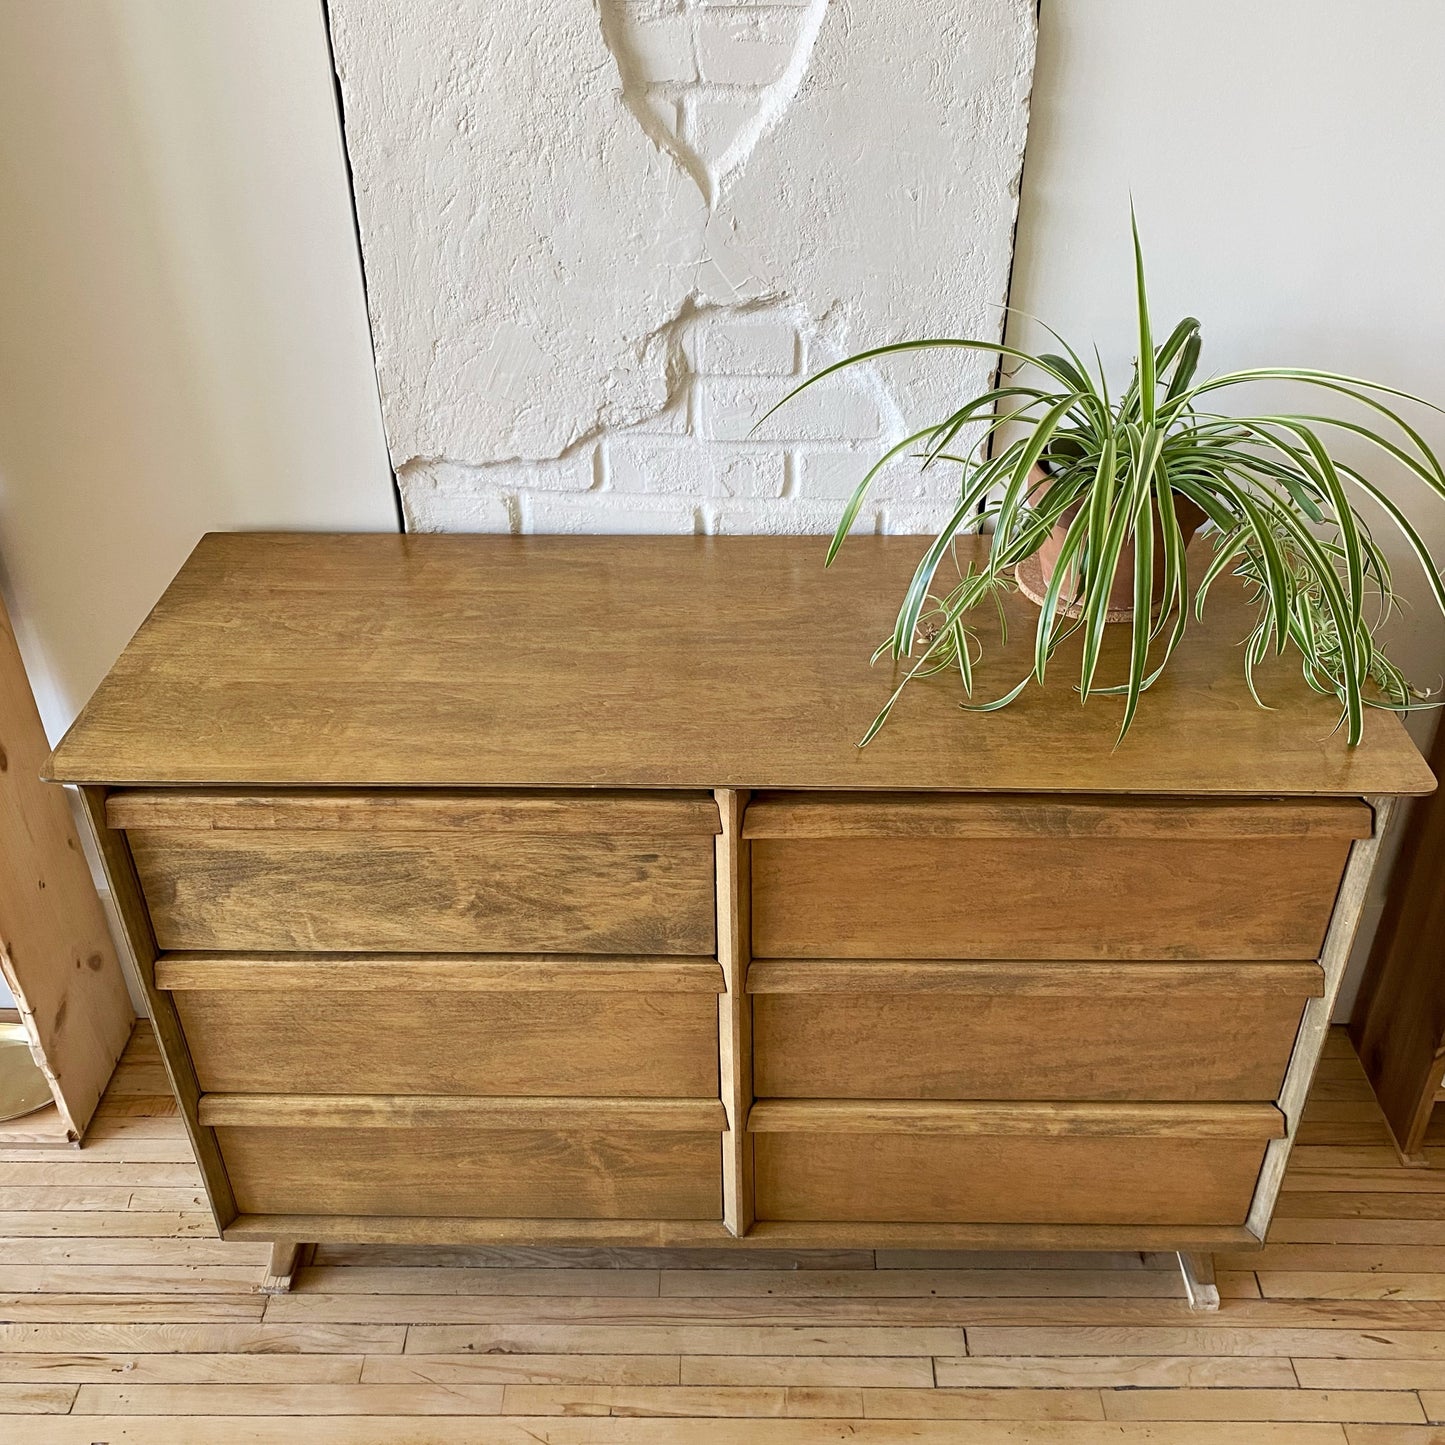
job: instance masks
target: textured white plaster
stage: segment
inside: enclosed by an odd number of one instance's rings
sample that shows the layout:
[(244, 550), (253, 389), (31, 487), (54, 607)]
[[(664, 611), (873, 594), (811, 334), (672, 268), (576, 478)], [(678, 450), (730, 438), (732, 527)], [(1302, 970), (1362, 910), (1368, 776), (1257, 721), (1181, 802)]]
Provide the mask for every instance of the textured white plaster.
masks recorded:
[[(411, 527), (595, 530), (831, 530), (847, 469), (990, 373), (986, 357), (858, 371), (811, 391), (761, 426), (756, 423), (802, 374), (862, 346), (919, 334), (999, 334), (1035, 41), (1033, 0), (902, 0), (864, 7), (845, 0), (442, 0), (423, 8), (374, 0), (331, 0), (388, 437)], [(910, 484), (891, 478), (859, 520), (866, 530), (889, 527), (892, 506), (945, 505), (955, 482), (943, 472)]]

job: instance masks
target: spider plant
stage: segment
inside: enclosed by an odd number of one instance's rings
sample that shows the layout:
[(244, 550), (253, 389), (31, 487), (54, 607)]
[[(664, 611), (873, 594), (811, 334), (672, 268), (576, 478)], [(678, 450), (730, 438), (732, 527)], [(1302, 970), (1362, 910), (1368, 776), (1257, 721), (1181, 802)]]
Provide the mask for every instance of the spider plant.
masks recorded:
[[(923, 468), (958, 468), (957, 506), (922, 558), (905, 592), (893, 632), (873, 656), (912, 660), (897, 688), (861, 742), (874, 738), (910, 679), (957, 668), (969, 708), (988, 712), (1007, 706), (1032, 682), (1043, 683), (1050, 661), (1066, 640), (1080, 636), (1079, 694), (1123, 696), (1122, 742), (1145, 692), (1162, 675), (1192, 620), (1201, 618), (1212, 586), (1226, 572), (1241, 578), (1257, 617), (1242, 649), (1246, 684), (1262, 707), (1254, 672), (1266, 657), (1294, 649), (1311, 688), (1338, 698), (1349, 745), (1359, 744), (1368, 706), (1403, 711), (1426, 704), (1383, 650), (1376, 633), (1398, 605), (1387, 557), (1350, 499), (1352, 492), (1369, 499), (1401, 534), (1445, 613), (1445, 587), (1420, 535), (1405, 512), (1371, 478), (1333, 453), (1325, 438), (1342, 433), (1366, 443), (1444, 499), (1445, 470), (1423, 437), (1391, 405), (1399, 401), (1433, 404), (1394, 388), (1332, 372), (1298, 368), (1251, 368), (1199, 380), (1200, 322), (1186, 317), (1158, 345), (1154, 343), (1138, 229), (1133, 225), (1138, 354), (1126, 387), (1112, 394), (1096, 350), (1093, 370), (1053, 331), (1063, 353), (1032, 353), (990, 341), (956, 338), (910, 340), (865, 350), (817, 372), (779, 403), (843, 368), (905, 352), (952, 349), (993, 353), (1003, 360), (998, 384), (890, 448), (864, 476), (844, 508), (826, 556), (831, 565), (880, 471), (905, 453), (920, 456)], [(1015, 566), (1035, 553), (1056, 528), (1062, 550), (1040, 604), (1029, 672), (1000, 697), (974, 703), (973, 671), (981, 650), (972, 614), (1016, 587)], [(1314, 413), (1225, 414), (1208, 408), (1222, 393), (1249, 383), (1286, 381), (1351, 401), (1374, 424)], [(1133, 547), (1133, 602), (1127, 681), (1104, 683), (1098, 673), (1112, 586), (1128, 543)], [(1202, 511), (1213, 554), (1193, 585), (1186, 567), (1180, 499)], [(988, 529), (992, 536), (981, 563), (957, 561), (956, 538)], [(940, 583), (939, 570), (951, 558), (954, 576)]]

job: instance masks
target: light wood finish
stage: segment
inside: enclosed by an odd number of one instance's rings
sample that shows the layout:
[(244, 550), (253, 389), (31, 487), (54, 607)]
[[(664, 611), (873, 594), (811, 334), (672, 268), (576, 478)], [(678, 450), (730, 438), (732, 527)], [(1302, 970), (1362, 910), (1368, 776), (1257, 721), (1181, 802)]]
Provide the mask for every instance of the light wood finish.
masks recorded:
[(404, 973), (384, 999), (372, 992), (278, 989), (245, 993), (236, 990), (178, 989), (172, 993), (202, 1090), (209, 1092), (392, 1094), (718, 1096), (717, 994), (713, 992), (454, 992), (408, 989)]
[[(773, 788), (1361, 796), (1429, 791), (1433, 781), (1395, 718), (1371, 712), (1360, 749), (1346, 748), (1332, 700), (1310, 693), (1291, 659), (1271, 660), (1256, 675), (1273, 711), (1256, 708), (1245, 689), (1238, 645), (1253, 623), (1241, 588), (1216, 586), (1205, 625), (1192, 629), (1120, 749), (1115, 746), (1122, 701), (1098, 698), (1081, 708), (1070, 686), (1077, 669), (1067, 646), (1047, 691), (998, 717), (959, 710), (957, 682), (944, 676), (908, 690), (878, 741), (860, 752), (855, 745), (895, 684), (887, 668), (869, 666), (871, 648), (891, 629), (899, 597), (924, 547), (919, 538), (854, 538), (827, 571), (819, 538), (567, 538), (209, 534), (201, 543), (55, 753), (52, 775), (68, 782), (321, 788), (325, 786)], [(1008, 647), (991, 642), (976, 676), (979, 697), (1001, 694), (1029, 669), (1031, 605), (1012, 598)], [(1120, 677), (1128, 630), (1110, 629), (1100, 676)], [(961, 542), (961, 566), (987, 542)]]
[[(752, 967), (755, 1090), (761, 1097), (870, 1099), (1272, 1100), (1279, 1090), (1307, 997), (1323, 992), (1323, 975), (1317, 964), (938, 964), (762, 962)], [(860, 988), (849, 975), (855, 970), (867, 976)]]
[(338, 991), (514, 992), (716, 994), (725, 989), (722, 971), (715, 961), (672, 956), (522, 955), (427, 955), (260, 953), (237, 955), (174, 952), (161, 955), (154, 964), (157, 987), (172, 990), (263, 992), (269, 988)]
[[(56, 775), (112, 787), (110, 846), (131, 878), (133, 924), (185, 1122), (194, 1129), (219, 1222), (237, 1238), (618, 1246), (697, 1244), (736, 1250), (983, 1247), (1242, 1251), (1261, 1242), (1276, 1200), (1286, 1127), (1320, 1051), (1357, 877), (1369, 870), (1371, 798), (1430, 786), (1396, 722), (1372, 718), (1364, 747), (1346, 751), (1329, 710), (1281, 666), (1265, 669), (1275, 713), (1255, 709), (1237, 682), (1240, 591), (1225, 587), (1123, 747), (1113, 746), (1118, 699), (1082, 707), (1063, 683), (988, 718), (945, 705), (937, 683), (913, 691), (867, 751), (851, 746), (892, 681), (864, 661), (913, 544), (871, 539), (825, 575), (799, 540), (207, 538), (55, 756)], [(185, 1230), (199, 1201), (164, 1188), (130, 1200), (98, 1177), (84, 1195), (97, 1209), (173, 1210)], [(1356, 1100), (1330, 1101), (1312, 1143), (1354, 1142)], [(1339, 1196), (1291, 1200), (1302, 1220), (1340, 1217)], [(1020, 662), (1017, 654), (984, 664), (984, 692)], [(0, 1196), (0, 1217), (29, 1201), (37, 1184)]]
[(1177, 1256), (1190, 1308), (1202, 1312), (1217, 1312), (1221, 1306), (1221, 1293), (1217, 1279), (1215, 1263), (1212, 1255), (1179, 1250)]
[(1128, 1134), (1121, 1128), (1112, 1134), (1031, 1136), (938, 1131), (758, 1132), (755, 1141), (756, 1208), (759, 1219), (776, 1220), (947, 1223), (952, 1221), (1195, 1226), (1243, 1224), (1266, 1145), (1263, 1133), (1254, 1140)]
[(1154, 1000), (1175, 995), (1194, 996), (1239, 992), (1317, 996), (1323, 993), (1324, 975), (1318, 963), (1217, 961), (1119, 962), (1092, 960), (1055, 960), (757, 959), (749, 966), (748, 992), (772, 995), (937, 993), (1009, 998), (1055, 999), (1088, 996), (1100, 991), (1131, 1000)]
[[(1445, 800), (1439, 794), (1412, 804), (1387, 901), (1352, 1017), (1351, 1034), (1402, 1153), (1419, 1157), (1445, 1072), (1445, 873)], [(1438, 729), (1430, 761), (1437, 770), (1445, 766), (1445, 729)]]
[(1348, 964), (1381, 842), (1397, 803), (1392, 797), (1371, 798), (1376, 824), (1373, 836), (1353, 842), (1320, 960), (1325, 974), (1324, 994), (1308, 1002), (1278, 1102), (1288, 1124), (1285, 1137), (1270, 1142), (1247, 1223), (1262, 1239), (1267, 1234), (1291, 1151), (1296, 1139)]
[(1054, 1225), (1009, 1223), (953, 1224), (756, 1221), (744, 1239), (733, 1235), (720, 1220), (489, 1219), (472, 1216), (240, 1215), (225, 1230), (227, 1240), (269, 1240), (282, 1231), (336, 1244), (429, 1247), (444, 1245), (492, 1250), (541, 1249), (608, 1251), (656, 1248), (717, 1251), (738, 1258), (738, 1268), (758, 1250), (760, 1259), (790, 1258), (799, 1251), (826, 1259), (840, 1250), (1143, 1251), (1167, 1251), (1183, 1245), (1198, 1251), (1222, 1249), (1243, 1253), (1258, 1249), (1261, 1241), (1243, 1226)]
[(50, 750), (5, 607), (0, 601), (0, 978), (13, 996), (34, 1057), (50, 1088), (53, 1102), (42, 1119), (35, 1116), (0, 1124), (0, 1138), (72, 1143), (82, 1136), (134, 1023), (134, 1013), (108, 927), (65, 794), (39, 779)]
[(749, 846), (741, 834), (747, 795), (736, 790), (719, 790), (717, 800), (722, 826), (717, 842), (718, 951), (727, 985), (718, 1002), (718, 1032), (722, 1100), (727, 1112), (727, 1126), (722, 1139), (722, 1175), (725, 1225), (734, 1236), (745, 1236), (753, 1222), (752, 1140), (745, 1123), (753, 1099), (752, 1012), (747, 992), (750, 929)]
[(1347, 838), (1097, 838), (1084, 835), (1050, 839), (816, 838), (754, 839), (752, 848), (753, 952), (756, 957), (1155, 959), (1312, 959), (1321, 946), (1350, 844)]
[(750, 1112), (749, 1129), (756, 1134), (790, 1133), (890, 1134), (1041, 1138), (1110, 1138), (1120, 1135), (1142, 1138), (1245, 1140), (1282, 1138), (1285, 1125), (1280, 1112), (1271, 1104), (1130, 1104), (927, 1102), (808, 1100), (759, 1100)]
[(119, 791), (107, 799), (106, 817), (111, 828), (162, 828), (249, 831), (275, 829), (290, 831), (433, 832), (451, 830), (501, 832), (527, 835), (690, 836), (719, 833), (717, 806), (707, 794), (676, 792), (633, 793), (494, 790), (398, 793), (375, 789), (344, 793), (298, 790), (265, 793), (236, 789), (197, 791), (166, 789)]
[(1242, 799), (1227, 803), (1107, 797), (1089, 799), (1050, 796), (794, 793), (760, 793), (750, 802), (744, 821), (745, 838), (795, 838), (1097, 839), (1363, 838), (1371, 835), (1371, 813), (1362, 802), (1317, 799), (1271, 800)]
[(455, 1127), (464, 1124), (475, 1130), (545, 1129), (582, 1132), (593, 1128), (659, 1131), (716, 1131), (724, 1126), (725, 1115), (718, 1100), (434, 1096), (219, 1094), (202, 1096), (198, 1114), (205, 1124), (237, 1127), (343, 1129), (391, 1129)]
[(451, 1126), (359, 1131), (355, 1128), (218, 1126), (216, 1134), (239, 1209), (258, 1214), (330, 1213), (348, 1215), (467, 1215), (516, 1219), (599, 1218), (721, 1219), (717, 1132), (665, 1132), (602, 1128), (566, 1132), (544, 1128), (479, 1129), (457, 1122)]
[(715, 950), (712, 835), (657, 838), (498, 833), (341, 830), (227, 830), (130, 828), (125, 834), (145, 893), (156, 938), (165, 949), (275, 950), (514, 951), (673, 954), (710, 954)]
[(171, 996), (156, 987), (154, 967), (158, 951), (146, 905), (124, 834), (109, 827), (105, 818), (105, 789), (87, 786), (80, 789), (82, 804), (141, 983), (165, 1073), (205, 1181), (206, 1201), (216, 1228), (221, 1231), (239, 1213), (213, 1129), (199, 1123), (198, 1110), (201, 1092)]
[(272, 1243), (259, 1291), (264, 1295), (284, 1294), (291, 1290), (296, 1273), (307, 1265), (314, 1256), (314, 1246), (289, 1239), (279, 1239)]

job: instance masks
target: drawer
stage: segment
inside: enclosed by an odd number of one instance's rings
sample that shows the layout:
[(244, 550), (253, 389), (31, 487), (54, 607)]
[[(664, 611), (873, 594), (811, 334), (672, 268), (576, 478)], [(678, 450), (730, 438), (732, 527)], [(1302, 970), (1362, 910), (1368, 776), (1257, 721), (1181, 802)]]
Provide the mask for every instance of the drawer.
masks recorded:
[(1133, 801), (982, 796), (761, 794), (745, 814), (744, 833), (751, 841), (753, 956), (762, 958), (1039, 959), (1312, 959), (1320, 951), (1351, 842), (1370, 835), (1374, 815), (1358, 800)]
[(747, 977), (753, 1006), (754, 1090), (759, 1097), (896, 1099), (1268, 1101), (1278, 1095), (1306, 1001), (1323, 993), (1324, 975), (1318, 963), (1154, 962), (1148, 963), (792, 960), (754, 962)]
[(754, 1146), (756, 1217), (764, 1221), (1238, 1226), (1246, 1219), (1267, 1143), (1284, 1135), (1284, 1117), (1271, 1105), (1202, 1105), (924, 1104), (766, 1101), (755, 1104), (748, 1123)]
[(171, 953), (156, 961), (157, 986), (171, 990), (200, 1086), (210, 1093), (718, 1097), (718, 996), (724, 985), (716, 961), (538, 956), (513, 958), (315, 955), (244, 956)]
[(719, 827), (717, 807), (708, 794), (311, 794), (169, 793), (117, 793), (106, 801), (109, 825), (125, 830), (161, 949), (634, 953), (704, 955), (715, 951), (714, 843)]
[(455, 1216), (471, 1218), (721, 1220), (721, 1103), (643, 1104), (621, 1109), (518, 1101), (459, 1100), (202, 1096), (200, 1119), (213, 1128), (239, 1210), (244, 1213), (352, 1216)]

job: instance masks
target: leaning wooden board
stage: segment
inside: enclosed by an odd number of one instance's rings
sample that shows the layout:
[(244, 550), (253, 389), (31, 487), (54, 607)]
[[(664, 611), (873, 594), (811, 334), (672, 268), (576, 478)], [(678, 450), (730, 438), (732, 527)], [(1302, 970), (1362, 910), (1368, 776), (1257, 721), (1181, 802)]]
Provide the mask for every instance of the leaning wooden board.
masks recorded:
[[(867, 661), (922, 547), (918, 539), (856, 539), (827, 572), (816, 539), (630, 539), (213, 535), (204, 539), (52, 758), (52, 776), (82, 788), (222, 1232), (277, 1240), (276, 1274), (299, 1242), (325, 1240), (1129, 1248), (1201, 1251), (1263, 1240), (1392, 798), (1430, 791), (1434, 780), (1395, 718), (1372, 714), (1360, 749), (1345, 748), (1330, 703), (1309, 691), (1287, 661), (1262, 670), (1271, 712), (1254, 706), (1239, 674), (1246, 599), (1223, 586), (1118, 748), (1116, 701), (1079, 702), (1063, 657), (1055, 680), (998, 715), (962, 711), (954, 681), (915, 684), (873, 745), (854, 746), (896, 680)], [(987, 638), (979, 694), (997, 695), (1027, 669), (1028, 603), (1015, 604), (1007, 646)]]

